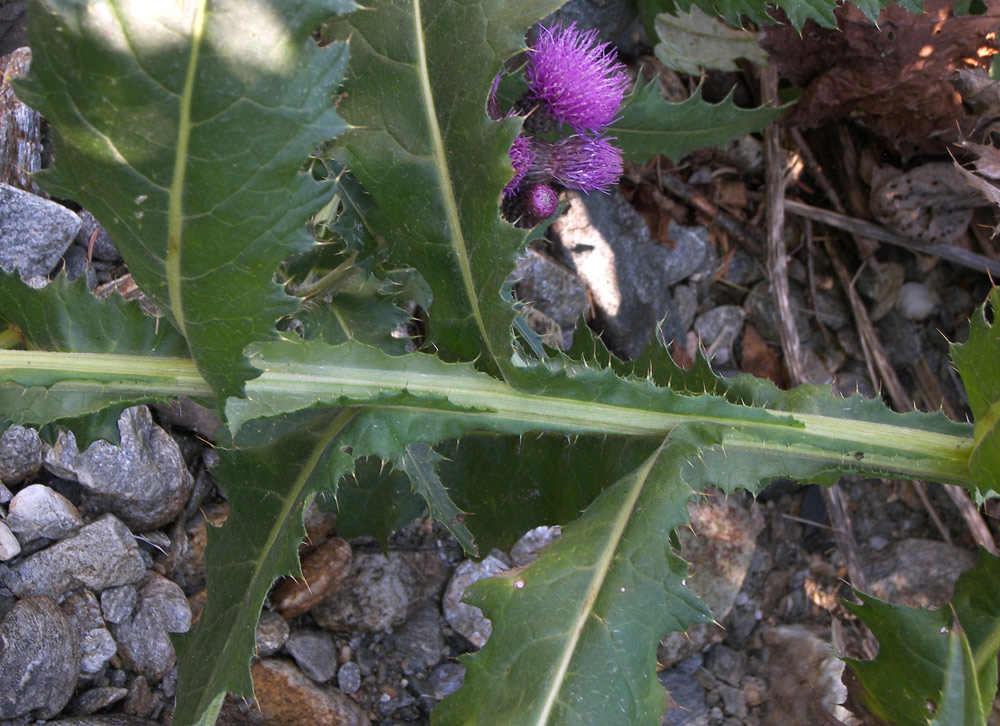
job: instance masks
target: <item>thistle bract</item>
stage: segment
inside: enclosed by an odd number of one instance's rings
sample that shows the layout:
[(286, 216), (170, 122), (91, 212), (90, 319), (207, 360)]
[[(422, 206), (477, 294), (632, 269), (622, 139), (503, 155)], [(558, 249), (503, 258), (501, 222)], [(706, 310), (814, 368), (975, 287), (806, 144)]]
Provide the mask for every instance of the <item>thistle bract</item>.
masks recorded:
[(567, 124), (578, 134), (598, 134), (612, 122), (620, 107), (629, 79), (609, 43), (597, 44), (597, 30), (583, 32), (576, 30), (575, 23), (566, 28), (556, 25), (550, 28), (540, 27), (538, 39), (530, 51), (524, 74), (531, 98), (540, 103), (546, 112), (559, 122)]
[(534, 152), (533, 164), (527, 175), (532, 179), (554, 182), (566, 188), (586, 192), (597, 190), (606, 191), (606, 187), (616, 183), (622, 173), (623, 167), (621, 151), (611, 143), (609, 138), (590, 138), (578, 136), (572, 136), (555, 142), (535, 140), (532, 145)]
[(514, 171), (514, 176), (503, 189), (503, 196), (510, 197), (517, 193), (524, 178), (531, 168), (536, 155), (529, 137), (519, 135), (508, 152)]

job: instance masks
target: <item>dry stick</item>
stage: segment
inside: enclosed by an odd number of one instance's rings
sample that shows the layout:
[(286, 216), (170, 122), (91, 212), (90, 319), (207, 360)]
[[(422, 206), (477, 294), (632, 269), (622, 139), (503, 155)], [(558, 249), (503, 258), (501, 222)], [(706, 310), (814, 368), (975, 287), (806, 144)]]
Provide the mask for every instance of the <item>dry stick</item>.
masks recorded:
[[(875, 332), (866, 308), (854, 286), (853, 280), (841, 259), (838, 251), (829, 239), (824, 238), (825, 248), (852, 309), (869, 369), (875, 368), (878, 374), (872, 381), (880, 380), (886, 389), (893, 404), (898, 411), (905, 412), (914, 410), (913, 402), (903, 388)], [(988, 527), (966, 491), (959, 486), (945, 484), (945, 491), (955, 503), (975, 540), (992, 553), (996, 554), (998, 550)], [(792, 137), (799, 148), (805, 163), (830, 199), (831, 204), (838, 209), (844, 208), (836, 192), (826, 179), (825, 175), (801, 134), (793, 131)], [(950, 535), (926, 498), (925, 486), (923, 482), (914, 481), (917, 492), (927, 508), (929, 515), (945, 541), (951, 541)], [(790, 210), (794, 202), (789, 202), (785, 204)], [(864, 234), (853, 229), (852, 234)], [(875, 225), (867, 225), (880, 229)]]
[[(780, 142), (780, 130), (773, 122), (765, 130), (765, 143), (768, 239), (768, 268), (772, 294), (778, 312), (780, 337), (789, 379), (795, 385), (807, 382), (802, 361), (801, 347), (789, 299), (789, 286), (787, 274), (787, 254), (784, 237), (785, 157)], [(851, 582), (859, 589), (867, 589), (867, 580), (862, 567), (840, 487), (835, 483), (829, 487), (820, 488), (832, 524), (835, 541), (843, 555)], [(761, 76), (763, 103), (775, 102), (777, 96), (777, 68), (772, 66), (763, 71)], [(873, 644), (866, 642), (866, 650), (874, 651)]]
[(1000, 276), (1000, 262), (953, 245), (933, 244), (920, 243), (892, 232), (876, 224), (808, 205), (800, 202), (788, 201), (785, 206), (789, 212), (851, 233), (902, 247), (917, 254), (935, 256), (977, 271), (989, 273), (995, 278)]

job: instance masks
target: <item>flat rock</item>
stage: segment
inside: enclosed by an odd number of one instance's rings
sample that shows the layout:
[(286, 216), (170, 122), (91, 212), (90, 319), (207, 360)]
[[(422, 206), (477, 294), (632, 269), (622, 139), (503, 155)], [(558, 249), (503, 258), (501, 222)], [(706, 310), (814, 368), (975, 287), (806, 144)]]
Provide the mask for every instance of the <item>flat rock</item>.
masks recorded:
[(745, 314), (740, 306), (730, 305), (722, 305), (714, 308), (697, 317), (694, 322), (694, 328), (701, 340), (703, 346), (709, 354), (709, 358), (717, 365), (727, 364), (732, 358), (733, 345), (742, 330)]
[(337, 650), (330, 635), (326, 632), (306, 631), (296, 631), (288, 637), (285, 647), (301, 671), (312, 680), (321, 683), (331, 680), (337, 672)]
[(132, 615), (138, 600), (138, 594), (136, 588), (130, 584), (114, 587), (110, 587), (101, 592), (100, 602), (103, 618), (109, 623), (120, 624)]
[(126, 714), (99, 714), (80, 718), (76, 718), (68, 720), (54, 720), (48, 722), (48, 726), (159, 726), (158, 722)]
[(409, 674), (430, 669), (441, 661), (446, 651), (441, 623), (442, 615), (436, 603), (430, 600), (423, 600), (413, 608), (408, 618), (394, 630), (395, 640), (395, 651), (400, 657), (409, 659), (409, 663), (403, 663), (403, 672)]
[(88, 505), (99, 511), (113, 512), (136, 531), (156, 529), (170, 522), (183, 510), (194, 483), (176, 443), (163, 429), (154, 424), (147, 406), (137, 406), (125, 410), (119, 419), (120, 447), (103, 440), (96, 441), (84, 452), (80, 454), (72, 432), (63, 432), (45, 457), (45, 467), (59, 476), (76, 481), (89, 490)]
[(28, 715), (38, 718), (51, 718), (60, 712), (70, 699), (77, 684), (80, 657), (74, 630), (60, 609), (50, 599), (43, 597), (26, 597), (12, 607), (0, 623), (0, 719), (12, 719)]
[(831, 645), (821, 633), (800, 625), (787, 625), (764, 629), (762, 636), (765, 647), (762, 656), (769, 697), (768, 702), (767, 723), (782, 724), (815, 724), (829, 722), (816, 712), (817, 702), (829, 714), (843, 721), (849, 718), (847, 711), (839, 705), (845, 700), (847, 692), (840, 678), (846, 664), (835, 656)]
[(80, 227), (80, 219), (75, 213), (59, 204), (0, 182), (0, 268), (9, 273), (18, 270), (23, 280), (46, 277), (57, 264), (75, 237)]
[(569, 205), (567, 212), (553, 223), (552, 228), (557, 241), (553, 248), (554, 256), (580, 277), (588, 287), (595, 307), (594, 324), (611, 350), (628, 358), (637, 357), (652, 338), (661, 320), (678, 317), (668, 290), (670, 286), (683, 280), (699, 269), (707, 254), (708, 242), (706, 229), (670, 226), (670, 235), (674, 248), (653, 241), (646, 223), (638, 212), (614, 189), (611, 195), (593, 194), (586, 196), (574, 193), (568, 195)]
[(940, 541), (915, 538), (910, 538), (895, 542), (889, 547), (873, 555), (866, 564), (866, 573), (869, 583), (869, 593), (881, 599), (894, 603), (911, 607), (938, 608), (944, 606), (951, 598), (955, 583), (962, 572), (974, 566), (977, 559), (975, 553)]
[(126, 688), (118, 687), (98, 687), (86, 691), (71, 701), (67, 710), (73, 715), (78, 716), (89, 715), (100, 709), (105, 708), (125, 698), (128, 692)]
[(352, 699), (332, 687), (318, 685), (301, 673), (290, 661), (282, 659), (265, 659), (252, 663), (251, 670), (256, 700), (265, 721), (271, 726), (310, 726), (317, 723), (326, 726), (369, 726), (369, 719), (361, 707)]
[(101, 613), (101, 607), (93, 593), (87, 590), (81, 590), (71, 594), (62, 602), (61, 609), (76, 632), (81, 651), (80, 666), (80, 674), (89, 675), (98, 673), (116, 652), (117, 646), (106, 626)]
[(9, 485), (17, 483), (35, 475), (42, 466), (43, 456), (43, 444), (36, 430), (20, 426), (10, 426), (0, 436), (0, 481)]
[(59, 600), (67, 593), (81, 587), (96, 591), (109, 587), (135, 583), (145, 574), (145, 565), (133, 536), (126, 526), (112, 515), (106, 515), (82, 528), (76, 534), (24, 558), (12, 567), (0, 567), (0, 582), (18, 596), (43, 595)]
[(704, 689), (694, 677), (702, 665), (701, 654), (696, 654), (672, 667), (659, 672), (659, 679), (669, 696), (667, 709), (661, 724), (665, 726), (695, 726), (708, 723)]
[[(735, 499), (710, 500), (688, 506), (692, 529), (679, 528), (677, 532), (683, 557), (690, 563), (690, 574), (687, 580), (691, 590), (710, 608), (717, 622), (722, 622), (732, 607), (748, 570), (756, 547), (756, 538), (763, 525), (762, 519), (739, 505)], [(675, 664), (702, 650), (709, 643), (721, 641), (726, 634), (717, 624), (695, 624), (685, 633), (673, 632), (664, 636), (657, 651), (658, 662), (664, 666)]]
[(476, 581), (487, 578), (509, 569), (510, 564), (491, 553), (481, 561), (465, 560), (457, 566), (442, 598), (442, 609), (449, 625), (477, 648), (482, 648), (490, 637), (492, 630), (492, 625), (479, 608), (462, 602), (462, 598), (467, 587)]
[(75, 506), (65, 497), (49, 487), (41, 484), (32, 484), (18, 491), (11, 500), (8, 509), (7, 525), (24, 543), (38, 538), (60, 539), (76, 531), (84, 524), (84, 520)]
[(159, 682), (176, 662), (176, 655), (168, 633), (185, 633), (191, 627), (191, 609), (183, 592), (176, 583), (152, 572), (149, 577), (139, 591), (139, 603), (133, 615), (120, 624), (112, 624), (111, 631), (118, 644), (119, 655), (130, 670), (141, 674), (151, 683)]
[(561, 527), (557, 526), (540, 526), (528, 531), (513, 545), (510, 551), (510, 558), (514, 567), (523, 567), (533, 563), (546, 548), (562, 534)]
[[(79, 214), (81, 226), (76, 239), (77, 243), (85, 249), (90, 249), (92, 259), (103, 260), (111, 262), (120, 260), (121, 257), (108, 234), (89, 211), (83, 209)], [(93, 243), (91, 248), (91, 238)]]
[(436, 551), (390, 551), (388, 557), (382, 554), (356, 553), (353, 558), (351, 572), (311, 613), (318, 624), (324, 629), (334, 631), (383, 631), (405, 620), (412, 605), (422, 599), (438, 595), (446, 580), (449, 570)]

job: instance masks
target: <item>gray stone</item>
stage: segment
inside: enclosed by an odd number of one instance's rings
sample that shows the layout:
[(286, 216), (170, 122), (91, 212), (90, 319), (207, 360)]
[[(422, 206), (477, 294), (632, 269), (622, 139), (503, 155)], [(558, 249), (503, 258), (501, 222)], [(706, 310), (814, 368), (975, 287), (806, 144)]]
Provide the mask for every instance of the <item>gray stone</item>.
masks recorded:
[(96, 274), (94, 269), (87, 258), (86, 249), (78, 245), (74, 244), (69, 247), (63, 257), (65, 273), (68, 280), (72, 282), (83, 276), (86, 278), (89, 289), (94, 289), (97, 284)]
[(58, 204), (0, 182), (0, 268), (9, 273), (17, 269), (24, 281), (45, 276), (51, 272), (72, 242), (80, 227), (80, 219), (74, 212)]
[(468, 559), (457, 566), (445, 592), (442, 602), (442, 609), (448, 622), (454, 630), (462, 635), (477, 648), (483, 648), (492, 631), (492, 625), (479, 608), (462, 602), (462, 597), (468, 586), (477, 581), (492, 576), (509, 569), (509, 565), (491, 553), (479, 563)]
[(647, 225), (638, 212), (614, 189), (611, 195), (593, 194), (586, 196), (574, 193), (568, 195), (569, 205), (566, 214), (553, 222), (552, 229), (557, 242), (553, 247), (554, 255), (581, 278), (589, 289), (595, 308), (594, 324), (609, 347), (620, 355), (633, 358), (639, 355), (659, 324), (673, 308), (668, 287), (681, 281), (697, 270), (704, 260), (708, 247), (707, 233), (702, 228), (685, 228), (671, 224), (670, 234), (674, 247), (656, 244), (652, 239)]
[(330, 635), (324, 632), (308, 631), (295, 631), (288, 638), (285, 647), (303, 673), (311, 679), (319, 683), (327, 682), (333, 678), (337, 669), (337, 650)]
[(895, 541), (892, 546), (877, 552), (865, 563), (870, 594), (893, 603), (910, 607), (939, 608), (945, 605), (951, 598), (955, 583), (962, 572), (974, 566), (976, 562), (976, 553), (941, 541), (914, 538)]
[(121, 624), (111, 624), (112, 633), (118, 644), (118, 652), (124, 664), (131, 670), (144, 676), (151, 684), (163, 678), (176, 661), (176, 655), (168, 633), (185, 633), (191, 626), (191, 608), (183, 592), (177, 584), (155, 573), (151, 573), (139, 592), (139, 603), (133, 615)]
[(109, 706), (123, 699), (129, 691), (125, 688), (119, 687), (97, 687), (84, 692), (77, 697), (69, 704), (68, 711), (72, 716), (84, 716), (92, 714), (96, 711)]
[(460, 663), (446, 662), (435, 668), (430, 674), (427, 680), (427, 687), (435, 700), (440, 700), (456, 691), (464, 684), (465, 668)]
[(339, 668), (337, 675), (338, 688), (345, 694), (351, 694), (356, 692), (360, 689), (361, 681), (360, 666), (354, 662), (348, 662)]
[(90, 240), (93, 235), (92, 259), (103, 260), (111, 262), (122, 259), (110, 237), (89, 211), (83, 210), (78, 214), (82, 224), (76, 238), (77, 243), (86, 250), (90, 247)]
[(702, 659), (699, 653), (659, 673), (659, 679), (668, 694), (668, 706), (661, 726), (695, 726), (696, 724), (707, 723), (707, 708), (704, 689), (694, 676), (702, 665)]
[(725, 713), (739, 719), (745, 718), (747, 714), (747, 704), (742, 690), (732, 686), (724, 684), (719, 684), (718, 690), (722, 698)]
[(116, 713), (93, 715), (67, 720), (55, 720), (47, 722), (47, 726), (160, 726), (158, 722), (128, 714)]
[(922, 354), (921, 335), (916, 325), (893, 309), (874, 326), (880, 340), (883, 344), (890, 362), (896, 369), (904, 369), (915, 364), (920, 358)]
[(68, 595), (61, 607), (64, 614), (77, 633), (77, 641), (81, 648), (80, 670), (81, 674), (88, 675), (98, 673), (116, 652), (117, 646), (106, 626), (101, 614), (101, 608), (94, 594), (86, 589)]
[(510, 557), (512, 564), (516, 567), (521, 567), (529, 565), (537, 559), (541, 552), (561, 535), (561, 527), (557, 526), (540, 526), (528, 531), (514, 544), (510, 551)]
[(742, 308), (732, 305), (725, 305), (714, 308), (696, 318), (694, 322), (694, 328), (700, 337), (703, 345), (713, 363), (717, 365), (724, 365), (732, 359), (732, 352), (733, 344), (743, 329), (744, 315)]
[(45, 719), (53, 717), (62, 710), (72, 695), (77, 683), (80, 657), (74, 630), (61, 611), (50, 599), (43, 597), (26, 597), (13, 606), (0, 623), (0, 719), (12, 719), (28, 715)]
[(448, 568), (435, 551), (390, 551), (387, 557), (381, 554), (359, 553), (354, 555), (350, 574), (318, 605), (311, 610), (314, 619), (323, 629), (342, 632), (361, 631), (377, 632), (386, 630), (404, 621), (412, 604), (426, 598), (438, 595), (447, 578)]
[(407, 620), (395, 629), (395, 649), (399, 656), (409, 658), (409, 664), (403, 664), (404, 673), (410, 674), (428, 669), (440, 662), (445, 652), (445, 646), (441, 623), (441, 613), (436, 603), (430, 600), (424, 600), (413, 608)]
[(281, 616), (268, 609), (262, 612), (255, 631), (255, 641), (256, 655), (263, 658), (272, 655), (280, 650), (288, 640), (290, 632), (287, 621)]
[(520, 262), (513, 276), (517, 281), (514, 285), (514, 293), (519, 300), (530, 302), (533, 308), (545, 314), (558, 325), (561, 333), (561, 348), (569, 348), (577, 321), (590, 309), (586, 289), (580, 278), (565, 268), (530, 248)]
[(880, 264), (878, 271), (869, 265), (865, 265), (858, 276), (856, 287), (860, 293), (870, 299), (873, 303), (869, 311), (869, 315), (872, 322), (877, 322), (889, 312), (894, 305), (905, 278), (905, 273), (903, 265), (893, 262)]
[(65, 497), (49, 487), (39, 484), (32, 484), (18, 491), (9, 504), (7, 524), (10, 529), (19, 536), (23, 543), (39, 538), (60, 539), (76, 531), (84, 524), (84, 520), (75, 506)]
[(737, 247), (728, 258), (728, 263), (724, 264), (725, 274), (725, 279), (736, 285), (748, 287), (763, 278), (763, 271), (759, 263), (741, 248)]
[(21, 546), (17, 539), (5, 523), (0, 522), (0, 561), (7, 561), (18, 555), (21, 551)]
[(0, 505), (7, 504), (13, 497), (12, 492), (5, 486), (0, 481)]
[(37, 431), (21, 426), (9, 426), (0, 437), (0, 480), (6, 484), (12, 484), (20, 482), (35, 475), (41, 467), (43, 458), (43, 444), (38, 435)]
[(87, 504), (100, 511), (111, 511), (137, 531), (155, 529), (169, 523), (183, 510), (194, 483), (176, 443), (163, 429), (154, 424), (147, 406), (137, 406), (125, 410), (119, 419), (120, 447), (103, 440), (96, 441), (81, 455), (72, 432), (63, 432), (45, 458), (45, 466), (57, 475), (77, 481), (91, 492)]
[(845, 663), (834, 655), (832, 647), (821, 630), (813, 630), (801, 625), (786, 625), (764, 629), (761, 636), (765, 646), (762, 657), (768, 693), (768, 723), (781, 724), (814, 724), (823, 722), (817, 710), (817, 704), (829, 714), (842, 721), (846, 721), (852, 716), (841, 705), (848, 694), (841, 678)]
[(676, 285), (673, 290), (673, 298), (674, 304), (677, 314), (677, 327), (685, 333), (691, 329), (697, 312), (698, 304), (698, 299), (697, 294), (691, 285)]
[(138, 601), (138, 594), (136, 588), (132, 584), (106, 588), (101, 594), (100, 601), (103, 617), (108, 623), (119, 624), (131, 616)]
[(134, 538), (126, 526), (112, 515), (105, 515), (96, 521), (81, 528), (78, 533), (24, 558), (13, 567), (0, 567), (0, 582), (17, 596), (44, 595), (60, 600), (65, 594), (82, 586), (96, 591), (109, 587), (134, 583), (141, 579), (146, 570)]
[(747, 655), (745, 651), (736, 651), (724, 645), (720, 644), (713, 649), (708, 662), (709, 670), (719, 679), (734, 686), (738, 686), (746, 673), (747, 665)]

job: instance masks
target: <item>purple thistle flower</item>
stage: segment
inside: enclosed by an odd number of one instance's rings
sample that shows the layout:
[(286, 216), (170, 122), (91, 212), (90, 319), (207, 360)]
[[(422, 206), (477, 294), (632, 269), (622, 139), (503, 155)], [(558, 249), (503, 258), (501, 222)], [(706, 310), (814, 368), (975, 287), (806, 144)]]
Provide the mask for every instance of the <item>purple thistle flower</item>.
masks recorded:
[(555, 24), (552, 28), (540, 27), (539, 36), (533, 48), (529, 49), (529, 57), (524, 74), (531, 98), (543, 105), (550, 115), (560, 123), (566, 123), (578, 134), (599, 133), (612, 122), (620, 107), (629, 79), (609, 43), (597, 44), (597, 30), (579, 32), (572, 23), (567, 29)]
[(529, 137), (518, 135), (508, 152), (515, 173), (512, 179), (503, 189), (503, 195), (510, 198), (519, 191), (521, 183), (530, 169), (535, 159), (536, 155)]
[(595, 190), (606, 192), (606, 187), (615, 184), (622, 174), (623, 164), (620, 150), (611, 143), (609, 138), (589, 138), (578, 136), (573, 136), (554, 142), (535, 141), (532, 146), (535, 153), (532, 167), (527, 177), (555, 182), (567, 188), (587, 192)]

